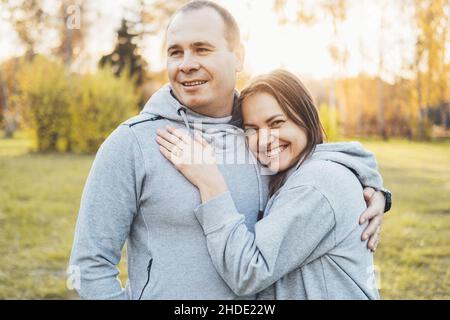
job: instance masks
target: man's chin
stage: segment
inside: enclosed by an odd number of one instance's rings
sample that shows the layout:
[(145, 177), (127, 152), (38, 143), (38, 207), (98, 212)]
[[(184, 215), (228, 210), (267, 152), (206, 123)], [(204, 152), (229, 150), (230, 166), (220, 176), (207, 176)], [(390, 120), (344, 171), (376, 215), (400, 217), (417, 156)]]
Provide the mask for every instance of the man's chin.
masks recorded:
[(194, 111), (203, 109), (206, 103), (205, 103), (204, 99), (199, 98), (195, 97), (189, 97), (183, 96), (182, 103), (189, 108)]

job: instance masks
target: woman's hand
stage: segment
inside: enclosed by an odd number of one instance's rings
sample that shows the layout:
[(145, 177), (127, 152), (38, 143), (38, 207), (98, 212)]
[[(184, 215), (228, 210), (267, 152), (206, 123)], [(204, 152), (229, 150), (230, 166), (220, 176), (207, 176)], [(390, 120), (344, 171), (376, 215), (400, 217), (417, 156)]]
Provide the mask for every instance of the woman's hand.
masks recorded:
[(200, 134), (196, 132), (193, 138), (180, 130), (167, 125), (166, 129), (158, 129), (156, 141), (160, 146), (160, 152), (194, 185), (199, 189), (203, 203), (216, 196), (228, 190), (226, 183), (223, 176), (219, 170), (216, 163), (216, 159), (213, 148), (202, 138)]

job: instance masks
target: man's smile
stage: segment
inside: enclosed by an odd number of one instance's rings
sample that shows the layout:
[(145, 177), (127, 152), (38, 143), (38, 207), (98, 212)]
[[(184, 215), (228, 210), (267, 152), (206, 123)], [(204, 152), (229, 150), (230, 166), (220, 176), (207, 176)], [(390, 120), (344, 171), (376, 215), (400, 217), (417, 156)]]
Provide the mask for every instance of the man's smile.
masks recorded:
[(207, 81), (203, 80), (194, 80), (192, 81), (185, 81), (180, 83), (184, 86), (185, 86), (189, 87), (202, 85), (203, 84), (207, 83)]

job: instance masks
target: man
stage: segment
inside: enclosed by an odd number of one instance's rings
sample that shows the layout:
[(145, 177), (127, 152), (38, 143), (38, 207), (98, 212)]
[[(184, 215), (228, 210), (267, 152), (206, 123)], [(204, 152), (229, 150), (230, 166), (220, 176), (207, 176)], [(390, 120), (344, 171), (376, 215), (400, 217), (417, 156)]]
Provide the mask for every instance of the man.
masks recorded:
[[(253, 231), (259, 212), (265, 209), (268, 176), (260, 176), (257, 164), (249, 160), (244, 137), (240, 128), (240, 112), (235, 106), (235, 91), (236, 75), (243, 67), (244, 52), (240, 43), (238, 27), (232, 16), (217, 4), (206, 1), (196, 1), (183, 6), (173, 17), (167, 30), (167, 67), (170, 83), (152, 96), (141, 114), (120, 125), (100, 147), (85, 186), (82, 198), (70, 264), (79, 270), (80, 282), (77, 290), (81, 297), (89, 299), (232, 299), (237, 297), (216, 272), (207, 250), (205, 236), (194, 214), (194, 208), (200, 204), (199, 192), (160, 154), (156, 141), (156, 130), (170, 124), (191, 131), (196, 124), (201, 123), (201, 129), (219, 151), (225, 161), (220, 166), (239, 212), (245, 215), (247, 227)], [(365, 232), (371, 237), (369, 245), (375, 249), (384, 207), (384, 195), (369, 188), (367, 194), (372, 204), (362, 218), (373, 220)], [(117, 276), (121, 250), (127, 240), (129, 282), (124, 290)]]

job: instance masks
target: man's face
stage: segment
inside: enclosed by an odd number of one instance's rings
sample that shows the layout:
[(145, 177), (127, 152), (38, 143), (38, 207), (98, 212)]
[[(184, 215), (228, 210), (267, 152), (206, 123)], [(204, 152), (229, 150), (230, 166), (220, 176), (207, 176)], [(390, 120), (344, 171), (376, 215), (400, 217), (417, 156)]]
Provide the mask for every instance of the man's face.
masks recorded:
[(168, 75), (175, 95), (182, 103), (198, 113), (213, 116), (223, 116), (224, 108), (233, 101), (234, 91), (236, 80), (236, 72), (241, 71), (243, 58), (240, 49), (231, 50), (225, 37), (225, 25), (223, 20), (217, 12), (209, 7), (177, 14), (172, 21), (167, 31), (167, 65)]

